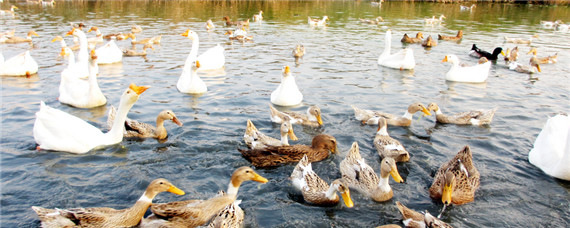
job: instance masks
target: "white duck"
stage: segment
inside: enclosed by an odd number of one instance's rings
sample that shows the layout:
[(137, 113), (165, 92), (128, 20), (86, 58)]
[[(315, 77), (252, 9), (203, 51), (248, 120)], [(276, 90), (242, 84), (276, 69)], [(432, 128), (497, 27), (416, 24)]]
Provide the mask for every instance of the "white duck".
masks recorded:
[(570, 154), (570, 116), (560, 114), (548, 119), (544, 127), (535, 140), (533, 148), (529, 153), (529, 162), (542, 170), (547, 174), (554, 177), (565, 180), (570, 181)]
[(123, 51), (119, 48), (115, 42), (114, 38), (112, 38), (109, 42), (102, 46), (96, 49), (96, 50), (98, 57), (98, 64), (108, 64), (117, 63), (122, 61), (123, 53)]
[[(68, 69), (64, 69), (61, 74), (61, 80), (59, 90), (60, 95), (58, 99), (61, 103), (67, 104), (79, 108), (91, 108), (105, 105), (107, 101), (100, 88), (97, 81), (97, 75), (94, 70), (97, 66), (97, 58), (96, 51), (92, 50), (91, 53), (90, 64), (89, 68), (90, 74), (88, 80), (80, 79), (72, 75), (68, 75), (71, 73)], [(73, 66), (72, 64), (74, 56), (72, 50), (66, 47), (62, 49), (61, 55), (68, 58), (70, 63), (67, 65)]]
[(263, 11), (259, 11), (259, 13), (254, 15), (253, 16), (254, 21), (261, 21), (263, 18)]
[(224, 48), (218, 45), (209, 49), (205, 52), (198, 56), (199, 40), (198, 35), (194, 32), (189, 29), (184, 33), (180, 35), (185, 36), (192, 40), (192, 45), (191, 50), (185, 64), (191, 63), (197, 59), (200, 63), (200, 71), (207, 70), (215, 70), (223, 68), (225, 64)]
[(449, 81), (464, 82), (477, 83), (481, 83), (486, 81), (488, 77), (490, 68), (492, 63), (488, 61), (484, 63), (473, 66), (465, 66), (467, 67), (460, 66), (458, 57), (454, 55), (450, 54), (446, 55), (442, 62), (448, 62), (452, 63), (452, 67), (446, 74), (445, 78)]
[[(87, 39), (85, 33), (79, 28), (74, 28), (66, 34), (66, 36), (71, 35), (78, 38), (80, 47), (78, 53), (77, 60), (71, 70), (73, 71), (75, 76), (79, 78), (83, 78), (88, 77), (89, 73), (89, 65), (88, 61), (89, 57)], [(98, 73), (98, 67), (95, 71), (95, 73)]]
[(36, 61), (32, 57), (30, 54), (30, 51), (26, 51), (26, 52), (19, 54), (8, 59), (4, 61), (4, 58), (2, 57), (0, 65), (0, 75), (13, 76), (29, 76), (38, 72), (38, 65)]
[(150, 87), (144, 86), (138, 86), (131, 84), (121, 97), (118, 113), (111, 130), (106, 133), (101, 132), (98, 128), (79, 118), (54, 108), (48, 107), (42, 100), (40, 109), (36, 114), (36, 118), (33, 129), (34, 139), (38, 145), (38, 149), (54, 150), (80, 154), (85, 153), (95, 148), (120, 143), (123, 138), (124, 125), (128, 112), (144, 91)]
[(197, 71), (201, 66), (200, 62), (196, 60), (196, 61), (190, 63), (186, 63), (177, 83), (177, 87), (179, 91), (183, 93), (196, 94), (201, 94), (207, 92), (207, 87), (204, 81), (198, 76)]
[(424, 20), (427, 26), (428, 25), (432, 25), (439, 24), (446, 18), (442, 13), (439, 18), (435, 18), (435, 16), (431, 17), (433, 18), (428, 18), (424, 19)]
[(272, 92), (270, 100), (273, 104), (283, 106), (292, 106), (297, 105), (301, 103), (303, 99), (303, 95), (299, 90), (295, 81), (295, 79), (291, 74), (289, 66), (284, 66), (282, 72), (281, 82), (276, 90)]
[(404, 69), (413, 69), (415, 66), (415, 61), (412, 49), (410, 48), (406, 48), (400, 51), (390, 55), (391, 49), (391, 43), (392, 35), (391, 30), (387, 30), (385, 37), (385, 48), (381, 55), (379, 56), (378, 60), (378, 64), (382, 66), (403, 70)]
[(326, 21), (329, 20), (328, 16), (323, 16), (323, 18), (319, 20), (320, 19), (310, 19), (312, 18), (308, 17), (308, 24), (311, 26), (324, 26), (326, 25)]

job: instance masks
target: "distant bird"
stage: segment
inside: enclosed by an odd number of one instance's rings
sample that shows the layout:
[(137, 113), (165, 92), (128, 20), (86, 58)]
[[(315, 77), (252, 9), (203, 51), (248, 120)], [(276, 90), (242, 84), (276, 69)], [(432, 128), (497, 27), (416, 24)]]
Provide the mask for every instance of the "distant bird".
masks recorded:
[(292, 52), (292, 54), (295, 58), (299, 58), (304, 56), (305, 52), (305, 49), (303, 45), (302, 44), (298, 44)]
[(461, 30), (459, 30), (456, 36), (447, 36), (438, 34), (438, 38), (439, 40), (443, 40), (454, 41), (461, 40), (463, 36), (463, 31)]
[(429, 35), (427, 39), (422, 42), (422, 46), (427, 47), (432, 47), (437, 46), (437, 41), (433, 39), (431, 35)]
[(460, 5), (460, 11), (472, 11), (475, 7), (476, 9), (476, 5), (474, 4), (473, 3), (470, 7), (466, 6)]
[(500, 47), (495, 48), (492, 54), (486, 51), (480, 49), (475, 45), (477, 44), (473, 44), (471, 51), (471, 56), (479, 58), (481, 57), (485, 57), (489, 60), (497, 60), (499, 54), (506, 56), (506, 54), (504, 53), (502, 48)]
[(253, 16), (254, 21), (261, 21), (263, 18), (262, 13), (263, 15), (263, 11), (259, 11), (259, 13), (254, 15)]

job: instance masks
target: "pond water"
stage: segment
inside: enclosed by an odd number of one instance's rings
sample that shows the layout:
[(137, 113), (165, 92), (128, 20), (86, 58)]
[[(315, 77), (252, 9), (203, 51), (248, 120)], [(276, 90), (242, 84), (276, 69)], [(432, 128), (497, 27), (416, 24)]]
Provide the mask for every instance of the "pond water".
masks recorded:
[[(413, 209), (438, 214), (442, 207), (441, 201), (431, 199), (427, 191), (438, 168), (450, 159), (466, 144), (472, 147), (475, 165), (481, 174), (481, 183), (473, 202), (448, 208), (442, 215), (442, 220), (456, 227), (567, 227), (570, 222), (570, 183), (552, 178), (528, 162), (528, 154), (547, 117), (570, 110), (570, 62), (568, 34), (540, 26), (540, 20), (570, 20), (570, 9), (566, 6), (519, 5), (480, 3), (473, 12), (459, 10), (459, 4), (442, 4), (419, 2), (387, 2), (376, 8), (367, 1), (59, 1), (52, 7), (16, 2), (17, 16), (1, 18), (2, 32), (15, 28), (19, 36), (33, 28), (40, 36), (34, 38), (33, 44), (1, 44), (2, 54), (7, 58), (29, 49), (40, 66), (38, 74), (30, 77), (2, 77), (1, 172), (1, 226), (6, 227), (39, 227), (39, 219), (30, 207), (34, 205), (49, 208), (100, 207), (127, 208), (138, 199), (150, 181), (161, 176), (187, 192), (184, 197), (162, 192), (153, 202), (208, 198), (227, 186), (231, 174), (237, 167), (251, 165), (236, 149), (246, 147), (242, 139), (247, 119), (251, 119), (258, 129), (275, 138), (280, 128), (269, 120), (269, 95), (279, 84), (282, 66), (289, 65), (305, 98), (300, 106), (278, 109), (304, 112), (309, 105), (319, 105), (323, 114), (324, 126), (320, 128), (293, 126), (300, 144), (310, 144), (312, 137), (320, 132), (332, 135), (338, 140), (340, 153), (313, 165), (314, 170), (328, 182), (340, 177), (338, 166), (355, 140), (359, 143), (363, 157), (378, 173), (380, 160), (372, 143), (376, 127), (361, 125), (355, 118), (351, 106), (400, 114), (413, 102), (436, 103), (447, 113), (498, 107), (491, 126), (481, 127), (436, 124), (433, 116), (421, 117), (416, 113), (411, 127), (388, 127), (389, 134), (402, 142), (411, 154), (411, 161), (397, 165), (405, 184), (391, 182), (395, 198), (379, 204), (354, 191), (352, 195), (355, 206), (316, 207), (303, 202), (301, 194), (293, 188), (289, 179), (294, 164), (255, 171), (270, 180), (267, 184), (244, 183), (238, 195), (246, 215), (244, 223), (246, 227), (371, 227), (390, 223), (403, 224), (394, 202), (399, 201)], [(110, 105), (118, 106), (119, 96), (130, 83), (153, 86), (140, 97), (129, 113), (129, 118), (152, 123), (162, 109), (172, 109), (183, 123), (182, 128), (167, 122), (168, 141), (124, 139), (120, 144), (78, 155), (63, 152), (37, 151), (32, 129), (40, 101), (86, 120), (98, 127), (105, 128), (106, 114)], [(58, 87), (64, 63), (58, 56), (60, 45), (49, 41), (70, 30), (70, 21), (99, 27), (103, 33), (128, 32), (134, 23), (143, 27), (140, 38), (162, 34), (162, 43), (145, 58), (124, 58), (122, 64), (102, 65), (99, 70), (99, 85), (109, 101), (106, 106), (90, 109), (77, 109), (58, 102)], [(513, 48), (515, 44), (504, 42), (503, 36), (528, 39), (535, 34), (541, 36), (530, 45), (538, 48), (540, 56), (558, 52), (558, 64), (542, 65), (542, 72), (531, 76), (508, 70), (502, 59), (493, 64), (486, 84), (448, 83), (444, 77), (451, 64), (440, 62), (446, 54), (455, 54), (464, 62), (474, 64), (478, 60), (467, 55), (473, 43), (490, 52), (494, 47)], [(176, 83), (191, 47), (191, 40), (179, 35), (188, 29), (196, 31), (200, 37), (201, 52), (220, 43), (225, 48), (226, 66), (223, 72), (200, 74), (210, 90), (199, 97), (177, 92)], [(460, 28), (465, 32), (461, 43), (441, 41), (438, 46), (426, 50), (421, 45), (406, 45), (413, 49), (417, 65), (414, 71), (401, 71), (378, 66), (377, 60), (384, 47), (384, 34), (387, 29), (393, 30), (392, 49), (402, 49), (401, 36), (421, 31), (426, 35), (454, 35)], [(229, 42), (221, 17), (244, 20), (260, 10), (264, 12), (263, 21), (249, 25), (255, 42)], [(311, 28), (307, 23), (307, 16), (320, 18), (326, 14), (330, 19), (326, 28)], [(297, 64), (291, 54), (292, 49), (300, 42), (307, 48), (307, 54)], [(424, 26), (423, 19), (442, 14), (447, 18), (440, 26)], [(358, 18), (371, 19), (381, 15), (385, 21), (378, 25), (358, 24)], [(523, 63), (530, 58), (528, 45), (518, 45)], [(211, 18), (217, 27), (214, 32), (207, 32), (203, 24)], [(120, 48), (129, 48), (129, 41), (117, 41)], [(4, 1), (0, 8), (7, 9), (13, 3)]]

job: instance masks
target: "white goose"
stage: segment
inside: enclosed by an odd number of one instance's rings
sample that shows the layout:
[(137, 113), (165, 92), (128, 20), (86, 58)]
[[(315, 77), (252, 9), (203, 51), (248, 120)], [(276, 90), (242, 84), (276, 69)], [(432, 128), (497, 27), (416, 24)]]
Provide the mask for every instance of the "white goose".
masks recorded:
[[(74, 65), (70, 70), (73, 71), (75, 76), (79, 78), (83, 78), (88, 77), (89, 73), (89, 65), (88, 61), (89, 57), (88, 48), (87, 38), (85, 34), (82, 30), (78, 28), (74, 28), (66, 34), (66, 36), (71, 35), (78, 38), (79, 42), (79, 50), (77, 60)], [(98, 67), (95, 71), (95, 73), (98, 73)]]
[(177, 87), (179, 91), (183, 93), (196, 94), (201, 94), (207, 92), (207, 87), (204, 81), (198, 76), (197, 71), (201, 66), (200, 61), (194, 61), (190, 63), (187, 62), (185, 65), (181, 75), (177, 83)]
[(548, 119), (544, 127), (535, 140), (533, 148), (529, 153), (529, 162), (542, 170), (547, 174), (554, 177), (565, 180), (570, 181), (570, 116), (560, 114)]
[(328, 16), (323, 16), (323, 18), (321, 19), (310, 19), (312, 18), (308, 17), (308, 24), (311, 26), (316, 26), (320, 27), (322, 26), (326, 26), (326, 21), (329, 20)]
[(96, 49), (97, 55), (99, 56), (98, 59), (98, 64), (108, 64), (117, 63), (122, 61), (123, 53), (123, 51), (119, 48), (115, 42), (114, 38), (112, 38), (109, 42), (102, 46)]
[(197, 59), (200, 63), (200, 71), (207, 70), (215, 70), (223, 68), (225, 64), (224, 48), (218, 45), (209, 49), (205, 52), (198, 56), (199, 40), (198, 35), (194, 32), (189, 29), (184, 33), (180, 35), (185, 36), (192, 40), (192, 45), (190, 53), (186, 60), (186, 64), (191, 63)]
[(406, 48), (400, 51), (390, 55), (391, 49), (391, 43), (392, 35), (391, 30), (387, 30), (385, 37), (385, 48), (381, 55), (379, 56), (378, 60), (378, 64), (382, 66), (403, 70), (404, 69), (413, 69), (415, 66), (415, 61), (412, 49), (410, 48)]
[(123, 132), (125, 129), (124, 123), (127, 117), (128, 112), (137, 100), (142, 92), (150, 87), (144, 86), (138, 86), (131, 84), (121, 97), (118, 113), (116, 118), (110, 131), (106, 133), (101, 132), (98, 128), (79, 118), (54, 108), (48, 107), (42, 100), (40, 109), (36, 114), (36, 118), (33, 129), (34, 139), (38, 145), (38, 149), (54, 150), (80, 154), (85, 153), (95, 148), (120, 143), (123, 138)]
[(484, 63), (471, 66), (465, 66), (467, 67), (460, 66), (458, 57), (454, 55), (450, 54), (446, 55), (442, 62), (448, 62), (452, 63), (451, 69), (447, 72), (445, 76), (446, 80), (451, 81), (462, 82), (477, 83), (481, 83), (486, 81), (488, 77), (490, 68), (492, 63), (488, 61)]
[[(107, 103), (107, 100), (103, 94), (98, 84), (95, 69), (97, 66), (97, 58), (96, 51), (92, 50), (91, 53), (90, 64), (89, 68), (90, 74), (88, 80), (80, 79), (70, 74), (69, 68), (62, 71), (61, 76), (61, 80), (59, 90), (60, 95), (58, 99), (61, 103), (67, 104), (79, 108), (91, 108), (101, 106)], [(70, 48), (64, 47), (61, 54), (69, 59), (69, 66), (73, 67), (74, 55)]]
[(292, 106), (297, 105), (301, 103), (303, 99), (303, 95), (299, 90), (295, 81), (295, 79), (291, 74), (289, 66), (284, 66), (282, 72), (281, 82), (275, 91), (272, 92), (270, 100), (273, 104), (283, 106)]
[(3, 55), (0, 64), (0, 75), (13, 76), (29, 76), (38, 72), (38, 65), (36, 61), (32, 57), (30, 54), (30, 51), (26, 51), (26, 52), (19, 54), (8, 59), (4, 61)]

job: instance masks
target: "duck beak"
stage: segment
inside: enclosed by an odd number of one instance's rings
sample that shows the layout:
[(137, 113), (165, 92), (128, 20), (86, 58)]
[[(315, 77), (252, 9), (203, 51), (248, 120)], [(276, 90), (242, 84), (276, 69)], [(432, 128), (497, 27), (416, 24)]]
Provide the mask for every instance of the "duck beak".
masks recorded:
[(501, 51), (501, 55), (506, 56), (505, 52), (503, 51)]
[(348, 189), (346, 190), (348, 191), (343, 192), (341, 195), (345, 204), (348, 208), (352, 208), (354, 205), (354, 204), (350, 196), (350, 193)]
[(540, 65), (537, 64), (536, 66), (539, 73), (540, 71), (541, 73)]
[(448, 60), (446, 55), (442, 61), (443, 62), (447, 62)]
[(180, 122), (177, 117), (173, 117), (172, 121), (179, 126), (183, 126), (183, 123)]
[(57, 37), (53, 39), (52, 39), (51, 43), (52, 41), (52, 43), (59, 40), (59, 38)]
[(323, 125), (322, 119), (320, 114), (316, 116), (317, 120), (317, 122), (320, 124), (318, 125)]
[(291, 140), (295, 141), (298, 140), (298, 139), (294, 133), (293, 129), (291, 126), (288, 132), (288, 136), (292, 139)]
[(63, 49), (62, 47), (60, 54), (58, 55), (62, 56), (66, 56), (67, 54), (64, 47)]
[(187, 30), (183, 33), (180, 35), (187, 37), (188, 37), (188, 36), (190, 29)]
[(196, 67), (199, 68), (200, 68), (200, 64), (199, 61), (196, 61)]
[(72, 35), (74, 34), (72, 33), (76, 30), (75, 29), (74, 27), (73, 29), (65, 34), (65, 36)]
[(135, 92), (139, 95), (141, 94), (149, 88), (151, 87), (149, 86), (137, 86), (133, 83), (131, 84), (130, 84), (129, 88)]
[(264, 183), (268, 182), (269, 181), (265, 178), (254, 172), (254, 174), (253, 172), (254, 178), (252, 178), (252, 180), (257, 182)]
[(88, 31), (88, 33), (92, 31), (93, 31), (93, 27), (91, 27)]
[(399, 183), (403, 183), (404, 182), (400, 175), (399, 174), (399, 173), (396, 166), (393, 166), (390, 172), (390, 174), (395, 181)]
[(185, 195), (185, 192), (178, 188), (173, 185), (166, 191), (179, 195)]
[(290, 73), (290, 69), (289, 66), (286, 66), (284, 72), (285, 74), (289, 74)]
[(39, 35), (35, 32), (34, 32), (31, 34), (39, 37)]
[(442, 194), (442, 202), (447, 205), (450, 204), (451, 204), (452, 186), (450, 185), (444, 185), (443, 191)]
[(431, 114), (429, 110), (428, 110), (424, 107), (422, 111), (425, 115), (431, 116)]

